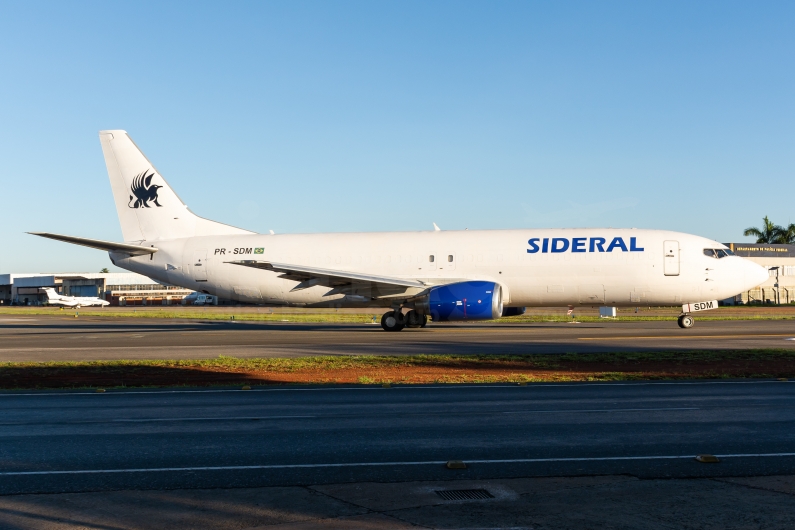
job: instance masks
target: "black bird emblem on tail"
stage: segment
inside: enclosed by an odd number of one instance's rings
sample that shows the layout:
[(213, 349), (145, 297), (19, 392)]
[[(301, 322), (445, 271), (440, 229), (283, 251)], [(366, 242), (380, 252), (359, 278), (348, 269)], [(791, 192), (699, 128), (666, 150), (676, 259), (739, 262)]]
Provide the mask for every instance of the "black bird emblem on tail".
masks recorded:
[(158, 189), (164, 186), (151, 184), (155, 172), (146, 173), (151, 170), (146, 170), (135, 177), (132, 182), (130, 199), (128, 206), (131, 208), (151, 207), (149, 202), (153, 202), (157, 207), (161, 207), (158, 201)]

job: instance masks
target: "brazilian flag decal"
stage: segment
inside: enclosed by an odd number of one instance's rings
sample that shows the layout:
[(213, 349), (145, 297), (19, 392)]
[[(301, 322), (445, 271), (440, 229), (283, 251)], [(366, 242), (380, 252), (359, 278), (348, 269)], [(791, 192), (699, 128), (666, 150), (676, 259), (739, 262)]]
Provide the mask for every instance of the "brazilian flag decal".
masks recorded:
[(254, 254), (264, 254), (264, 248), (255, 248), (254, 250)]

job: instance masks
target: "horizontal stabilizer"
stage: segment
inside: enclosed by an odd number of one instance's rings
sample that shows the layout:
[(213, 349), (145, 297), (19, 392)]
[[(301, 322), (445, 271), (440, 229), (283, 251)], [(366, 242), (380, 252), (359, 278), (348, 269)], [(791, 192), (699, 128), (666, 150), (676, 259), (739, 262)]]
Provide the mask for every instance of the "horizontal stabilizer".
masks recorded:
[(301, 282), (292, 290), (299, 290), (318, 285), (334, 288), (355, 284), (373, 284), (388, 287), (400, 287), (402, 292), (407, 288), (425, 289), (429, 285), (419, 280), (379, 276), (352, 272), (278, 263), (265, 261), (248, 260), (225, 262), (232, 264), (283, 273), (280, 277)]
[(124, 253), (132, 255), (140, 255), (153, 254), (159, 250), (153, 247), (148, 247), (130, 244), (112, 242), (57, 234), (47, 233), (27, 232), (30, 234), (65, 242), (111, 252), (115, 252)]

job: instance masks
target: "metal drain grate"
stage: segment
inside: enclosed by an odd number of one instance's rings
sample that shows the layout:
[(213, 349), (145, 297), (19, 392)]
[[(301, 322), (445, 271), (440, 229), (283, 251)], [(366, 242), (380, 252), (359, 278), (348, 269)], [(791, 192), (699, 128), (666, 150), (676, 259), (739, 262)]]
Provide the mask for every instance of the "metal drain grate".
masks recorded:
[(451, 500), (455, 501), (460, 500), (474, 500), (491, 499), (495, 497), (491, 493), (484, 489), (472, 489), (468, 490), (435, 490), (436, 494), (444, 500)]

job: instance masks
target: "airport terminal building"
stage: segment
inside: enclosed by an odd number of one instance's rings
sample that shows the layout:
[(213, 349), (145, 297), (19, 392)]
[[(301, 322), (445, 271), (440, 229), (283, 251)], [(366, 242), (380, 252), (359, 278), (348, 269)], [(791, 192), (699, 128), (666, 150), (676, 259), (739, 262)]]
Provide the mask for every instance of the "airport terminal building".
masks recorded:
[(165, 305), (180, 304), (185, 297), (191, 295), (194, 291), (180, 287), (162, 284), (145, 276), (134, 273), (20, 273), (18, 274), (0, 274), (0, 305), (40, 305), (46, 301), (46, 296), (40, 289), (44, 287), (53, 287), (60, 294), (70, 296), (103, 298), (115, 306), (134, 305)]
[(746, 304), (751, 303), (774, 304), (784, 304), (795, 303), (795, 245), (773, 244), (725, 243), (735, 254), (750, 260), (767, 268), (769, 273), (769, 279), (758, 287), (737, 295), (732, 299), (724, 301), (725, 304)]

